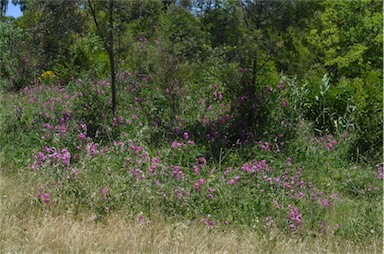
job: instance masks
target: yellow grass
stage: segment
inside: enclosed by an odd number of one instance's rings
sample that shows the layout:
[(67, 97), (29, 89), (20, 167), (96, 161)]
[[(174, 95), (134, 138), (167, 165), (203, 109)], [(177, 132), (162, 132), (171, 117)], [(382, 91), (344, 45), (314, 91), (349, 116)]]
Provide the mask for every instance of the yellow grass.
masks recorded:
[(348, 241), (329, 237), (300, 239), (294, 236), (288, 237), (276, 231), (266, 235), (250, 231), (233, 228), (223, 232), (208, 229), (207, 226), (185, 222), (174, 223), (166, 222), (160, 219), (154, 219), (143, 225), (137, 220), (127, 216), (128, 212), (118, 212), (107, 217), (98, 223), (93, 220), (91, 214), (84, 213), (76, 216), (67, 211), (56, 214), (49, 210), (39, 209), (31, 205), (32, 192), (28, 188), (29, 184), (16, 181), (9, 177), (3, 177), (0, 170), (0, 253), (112, 253), (381, 253), (379, 240), (370, 246), (360, 246)]

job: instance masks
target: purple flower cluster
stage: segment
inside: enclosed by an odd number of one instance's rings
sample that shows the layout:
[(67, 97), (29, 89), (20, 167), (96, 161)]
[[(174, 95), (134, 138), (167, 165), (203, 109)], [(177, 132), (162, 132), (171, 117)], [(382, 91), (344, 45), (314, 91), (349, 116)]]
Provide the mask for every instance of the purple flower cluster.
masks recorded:
[(70, 165), (71, 155), (67, 147), (63, 148), (60, 152), (54, 147), (45, 147), (44, 152), (38, 152), (33, 161), (30, 165), (31, 170), (35, 171), (39, 168), (40, 168), (49, 163), (52, 164), (50, 165), (60, 163), (65, 166), (69, 166)]
[(290, 223), (289, 228), (291, 231), (292, 232), (296, 231), (297, 229), (301, 229), (303, 225), (302, 219), (302, 215), (299, 211), (293, 204), (290, 204), (288, 205), (289, 209), (290, 209), (287, 217)]
[(51, 199), (51, 195), (49, 193), (45, 192), (44, 193), (44, 188), (42, 187), (40, 187), (35, 195), (35, 197), (41, 201), (41, 202), (45, 202), (44, 203), (53, 205), (55, 202)]
[(383, 171), (382, 164), (377, 164), (376, 167), (377, 167), (377, 171), (378, 175), (377, 178), (381, 180), (383, 179)]

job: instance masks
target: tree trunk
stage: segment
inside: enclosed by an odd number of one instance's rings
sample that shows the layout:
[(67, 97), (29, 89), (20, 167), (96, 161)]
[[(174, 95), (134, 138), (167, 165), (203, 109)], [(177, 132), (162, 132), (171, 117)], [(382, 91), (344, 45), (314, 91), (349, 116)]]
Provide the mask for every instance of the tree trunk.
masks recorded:
[(109, 43), (108, 52), (110, 63), (111, 71), (110, 69), (111, 75), (111, 79), (112, 99), (112, 110), (114, 116), (116, 112), (116, 73), (115, 68), (114, 51), (114, 47), (113, 26), (114, 22), (113, 18), (114, 4), (114, 0), (110, 0), (109, 7)]

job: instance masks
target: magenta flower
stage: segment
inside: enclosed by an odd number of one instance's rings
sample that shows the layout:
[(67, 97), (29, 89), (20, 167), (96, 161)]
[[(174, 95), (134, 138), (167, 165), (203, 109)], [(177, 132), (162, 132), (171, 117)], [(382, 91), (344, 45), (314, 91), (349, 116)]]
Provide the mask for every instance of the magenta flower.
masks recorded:
[(201, 157), (197, 158), (197, 161), (200, 165), (201, 166), (206, 164), (206, 159), (204, 157)]
[(263, 144), (261, 148), (266, 151), (270, 151), (270, 144), (267, 142), (265, 142), (264, 145)]
[(185, 137), (183, 138), (187, 140), (188, 138), (189, 140), (189, 136), (188, 132), (184, 132), (183, 137)]
[(383, 179), (383, 170), (381, 164), (377, 164), (376, 167), (377, 165), (377, 170), (378, 174), (377, 178), (381, 180)]
[(137, 218), (138, 218), (138, 219), (141, 224), (145, 224), (145, 219), (142, 213), (140, 213)]
[(174, 147), (176, 150), (176, 147), (179, 151), (181, 146), (182, 148), (182, 144), (178, 142), (174, 141), (174, 143), (173, 141), (171, 145), (173, 149)]
[(156, 172), (156, 168), (157, 168), (156, 164), (152, 164), (150, 167), (150, 173), (154, 174)]
[(205, 179), (201, 178), (200, 178), (198, 182), (200, 185), (204, 185), (205, 183)]
[(97, 151), (98, 145), (98, 144), (93, 143), (89, 143), (88, 145), (87, 143), (86, 149), (86, 153), (90, 155), (91, 156), (95, 155)]
[(218, 98), (220, 102), (222, 99), (222, 95), (219, 91), (218, 94)]
[(214, 220), (210, 220), (209, 219), (208, 224), (211, 228), (213, 228), (215, 224)]
[(84, 132), (88, 131), (87, 130), (87, 125), (85, 124), (80, 124), (81, 127)]
[(243, 165), (241, 168), (243, 171), (250, 172), (251, 170), (251, 168), (248, 162), (244, 164)]
[(143, 160), (147, 158), (149, 154), (147, 153), (149, 152), (144, 152), (141, 157)]
[(59, 130), (62, 135), (63, 133), (63, 135), (67, 133), (67, 130), (65, 125), (63, 124), (59, 126)]
[(45, 193), (41, 195), (43, 202), (48, 203), (50, 202), (51, 198), (50, 199), (50, 194), (49, 193)]
[(137, 154), (135, 155), (139, 154), (140, 150), (141, 152), (141, 147), (139, 146), (131, 145), (130, 148), (133, 152), (134, 150), (134, 154)]
[(82, 140), (86, 139), (86, 135), (84, 133), (80, 133), (78, 137), (80, 139), (78, 140)]
[(53, 128), (50, 124), (46, 123), (43, 125), (46, 129), (53, 129)]
[(70, 160), (71, 156), (68, 150), (68, 148), (63, 148), (62, 151), (62, 160), (63, 164), (68, 165), (70, 164)]
[(180, 172), (180, 168), (178, 166), (174, 166), (173, 169), (172, 175), (173, 174), (175, 176)]
[(238, 181), (240, 178), (239, 174), (238, 176), (237, 176), (234, 178), (229, 180), (228, 183), (232, 185), (235, 185)]
[(330, 141), (327, 145), (326, 149), (327, 147), (327, 151), (328, 149), (330, 151), (334, 149), (334, 147), (332, 143)]
[(170, 166), (173, 171), (172, 170), (172, 174), (175, 178), (180, 179), (184, 179), (184, 175), (182, 171), (179, 166)]
[(288, 189), (292, 188), (290, 184), (288, 183), (290, 182), (284, 182), (284, 188), (288, 188)]
[(302, 215), (299, 211), (294, 205), (290, 204), (288, 206), (290, 209), (289, 213), (287, 217), (289, 220), (291, 224), (290, 225), (290, 230), (293, 231), (295, 231), (297, 227), (298, 228), (302, 227)]
[(193, 166), (194, 172), (194, 174), (197, 175), (199, 174), (199, 167), (195, 165)]
[(328, 231), (327, 227), (323, 222), (319, 222), (319, 223), (321, 230), (322, 234), (326, 235)]
[(328, 199), (324, 199), (322, 202), (323, 206), (326, 208), (328, 208), (329, 204)]
[(42, 152), (38, 152), (37, 156), (39, 160), (40, 161), (44, 161), (46, 157), (45, 156)]

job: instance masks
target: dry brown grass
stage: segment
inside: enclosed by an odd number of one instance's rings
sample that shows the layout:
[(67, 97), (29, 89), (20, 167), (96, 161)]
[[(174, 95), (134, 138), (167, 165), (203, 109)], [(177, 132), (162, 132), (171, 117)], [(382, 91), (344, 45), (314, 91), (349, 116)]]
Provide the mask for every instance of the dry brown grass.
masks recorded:
[(99, 224), (90, 219), (91, 215), (85, 213), (79, 216), (75, 216), (69, 212), (55, 215), (51, 211), (38, 209), (31, 206), (28, 187), (27, 183), (22, 184), (1, 175), (0, 170), (0, 253), (116, 253), (381, 253), (379, 240), (370, 246), (363, 246), (339, 239), (325, 238), (314, 238), (301, 239), (285, 236), (274, 231), (269, 235), (263, 235), (247, 230), (234, 229), (227, 232), (215, 232), (202, 225), (187, 223), (171, 223), (158, 219), (151, 221), (144, 225), (121, 212), (109, 216)]

